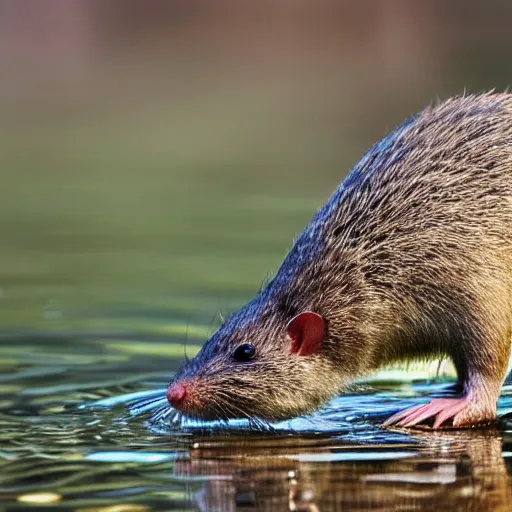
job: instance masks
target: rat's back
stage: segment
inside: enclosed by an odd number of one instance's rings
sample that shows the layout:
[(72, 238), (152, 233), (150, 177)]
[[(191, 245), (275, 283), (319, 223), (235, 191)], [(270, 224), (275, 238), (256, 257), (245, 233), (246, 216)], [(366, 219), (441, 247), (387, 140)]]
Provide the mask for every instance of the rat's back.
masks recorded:
[(310, 223), (299, 236), (276, 276), (275, 287), (285, 286), (313, 266), (317, 275), (321, 266), (332, 275), (333, 271), (343, 273), (346, 265), (352, 266), (355, 258), (359, 265), (369, 265), (368, 274), (374, 269), (380, 271), (387, 261), (387, 271), (399, 270), (389, 262), (389, 255), (397, 266), (425, 263), (446, 253), (448, 257), (457, 248), (464, 248), (475, 257), (486, 247), (480, 256), (485, 259), (498, 250), (503, 260), (511, 264), (512, 254), (512, 94), (489, 94), (456, 97), (426, 108), (417, 115), (410, 118), (371, 148), (351, 171), (326, 204), (319, 210)]
[(393, 240), (395, 253), (403, 244), (409, 253), (412, 244), (435, 239), (450, 245), (454, 236), (464, 238), (464, 243), (471, 245), (482, 239), (488, 249), (511, 244), (512, 222), (512, 94), (484, 94), (453, 98), (425, 109), (416, 116), (409, 119), (369, 150), (349, 174), (329, 201), (317, 214), (312, 224), (305, 230), (322, 228), (327, 248), (352, 249), (373, 253), (387, 240)]

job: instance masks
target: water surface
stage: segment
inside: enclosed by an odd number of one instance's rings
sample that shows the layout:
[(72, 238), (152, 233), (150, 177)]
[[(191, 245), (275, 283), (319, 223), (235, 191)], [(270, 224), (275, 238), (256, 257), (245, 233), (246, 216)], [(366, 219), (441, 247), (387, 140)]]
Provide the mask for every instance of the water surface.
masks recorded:
[[(356, 510), (437, 510), (452, 507), (457, 510), (508, 510), (512, 505), (510, 478), (512, 454), (512, 424), (503, 417), (497, 427), (468, 431), (382, 430), (379, 423), (397, 409), (419, 403), (431, 395), (442, 396), (452, 392), (447, 378), (431, 379), (432, 367), (403, 372), (385, 372), (379, 377), (356, 383), (349, 391), (313, 415), (258, 428), (237, 420), (227, 424), (186, 420), (172, 424), (163, 412), (165, 383), (182, 356), (160, 350), (167, 345), (154, 334), (151, 342), (140, 343), (111, 334), (105, 337), (64, 335), (42, 338), (35, 334), (23, 336), (4, 335), (2, 342), (2, 363), (11, 367), (1, 375), (1, 497), (7, 510), (26, 510), (43, 506), (58, 510)], [(506, 387), (499, 405), (502, 416), (512, 407), (512, 393)]]

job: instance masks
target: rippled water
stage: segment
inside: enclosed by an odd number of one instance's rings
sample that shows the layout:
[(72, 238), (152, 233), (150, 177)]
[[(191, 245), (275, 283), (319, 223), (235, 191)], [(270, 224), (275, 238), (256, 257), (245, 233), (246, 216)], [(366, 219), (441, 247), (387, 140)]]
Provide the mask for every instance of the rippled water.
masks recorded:
[(0, 497), (7, 510), (25, 510), (43, 505), (52, 509), (94, 511), (191, 510), (423, 510), (509, 510), (512, 506), (510, 479), (512, 452), (512, 426), (503, 415), (512, 408), (512, 389), (505, 388), (500, 403), (501, 420), (497, 427), (470, 431), (384, 430), (379, 427), (381, 421), (397, 409), (418, 403), (428, 396), (451, 394), (449, 379), (438, 383), (426, 378), (432, 369), (417, 369), (408, 373), (387, 371), (374, 378), (356, 383), (349, 391), (310, 417), (293, 419), (258, 430), (240, 420), (224, 424), (162, 419), (164, 386), (180, 357), (158, 354), (154, 347), (166, 346), (162, 343), (138, 343), (111, 335), (108, 340), (92, 337), (53, 336), (43, 339), (34, 335), (2, 338), (2, 362), (14, 367), (0, 378), (1, 406), (0, 427), (1, 444)]

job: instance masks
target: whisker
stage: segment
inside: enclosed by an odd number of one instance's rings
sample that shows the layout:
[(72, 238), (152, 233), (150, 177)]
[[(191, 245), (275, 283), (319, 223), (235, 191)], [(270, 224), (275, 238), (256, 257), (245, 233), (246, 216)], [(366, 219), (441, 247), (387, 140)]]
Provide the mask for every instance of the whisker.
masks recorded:
[(230, 394), (229, 392), (226, 392), (222, 390), (216, 393), (217, 396), (224, 400), (228, 407), (237, 411), (241, 413), (243, 418), (249, 418), (248, 414), (242, 409), (234, 404), (232, 400), (233, 400), (233, 398)]
[(130, 405), (129, 408), (131, 414), (137, 416), (146, 412), (151, 411), (155, 409), (159, 409), (163, 407), (168, 406), (167, 399), (165, 398), (158, 398), (160, 399), (147, 400), (139, 402), (136, 402)]
[(229, 393), (227, 393), (224, 391), (220, 391), (216, 394), (228, 402), (228, 406), (231, 411), (237, 411), (241, 414), (241, 418), (248, 420), (249, 429), (260, 431), (268, 431), (272, 429), (268, 423), (262, 421), (261, 419), (252, 417), (245, 411), (235, 404), (233, 403), (232, 398)]
[(141, 407), (161, 402), (161, 401), (165, 399), (160, 396), (156, 396), (145, 398), (138, 400), (136, 400), (130, 405), (135, 406), (139, 406)]
[(227, 422), (226, 418), (229, 418), (229, 412), (224, 406), (222, 402), (223, 401), (215, 400), (214, 402), (214, 406), (215, 405), (221, 410), (225, 417), (223, 418), (218, 418), (225, 422)]
[[(232, 398), (228, 392), (227, 394), (224, 390), (219, 390), (215, 395), (215, 400), (214, 404), (219, 407), (226, 418), (228, 418), (233, 415), (228, 413), (239, 411), (242, 415), (242, 419), (247, 417), (246, 413), (232, 402)], [(224, 418), (223, 420), (227, 422)]]
[(151, 419), (153, 422), (167, 421), (170, 423), (176, 423), (180, 421), (182, 416), (180, 412), (166, 404), (156, 410)]

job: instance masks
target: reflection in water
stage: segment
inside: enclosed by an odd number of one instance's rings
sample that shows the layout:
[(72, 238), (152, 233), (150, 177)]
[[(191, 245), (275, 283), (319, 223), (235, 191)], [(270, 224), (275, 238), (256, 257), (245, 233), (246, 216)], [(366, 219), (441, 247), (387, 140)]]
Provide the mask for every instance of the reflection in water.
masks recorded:
[[(345, 445), (327, 440), (305, 443), (296, 440), (292, 442), (255, 440), (241, 441), (235, 444), (231, 441), (196, 441), (192, 446), (189, 460), (176, 462), (175, 474), (184, 476), (215, 475), (196, 498), (204, 510), (236, 510), (237, 501), (243, 497), (246, 506), (256, 506), (258, 510), (449, 510), (512, 510), (512, 487), (502, 455), (502, 440), (495, 430), (475, 431), (464, 432), (415, 432), (411, 436), (411, 444), (395, 446), (396, 461), (380, 460), (379, 453), (386, 448), (381, 445), (364, 447)], [(311, 456), (309, 462), (300, 462), (300, 454)], [(318, 454), (336, 454), (328, 464), (329, 456), (320, 458)], [(401, 458), (402, 453), (409, 454), (412, 448), (416, 456)]]
[[(195, 441), (190, 452), (190, 459), (177, 462), (174, 473), (183, 476), (215, 475), (196, 498), (204, 510), (237, 510), (237, 500), (243, 499), (246, 506), (256, 506), (258, 510), (436, 510), (512, 510), (512, 491), (511, 482), (502, 455), (502, 440), (495, 430), (475, 431), (415, 432), (411, 435), (411, 444), (395, 446), (396, 461), (380, 460), (379, 453), (387, 447), (380, 445), (362, 447), (346, 445), (327, 440), (304, 442), (246, 440), (235, 444), (231, 441)], [(309, 462), (300, 461), (300, 455), (309, 455)], [(414, 457), (409, 456), (411, 448), (415, 453)], [(330, 463), (325, 463), (333, 453)]]

